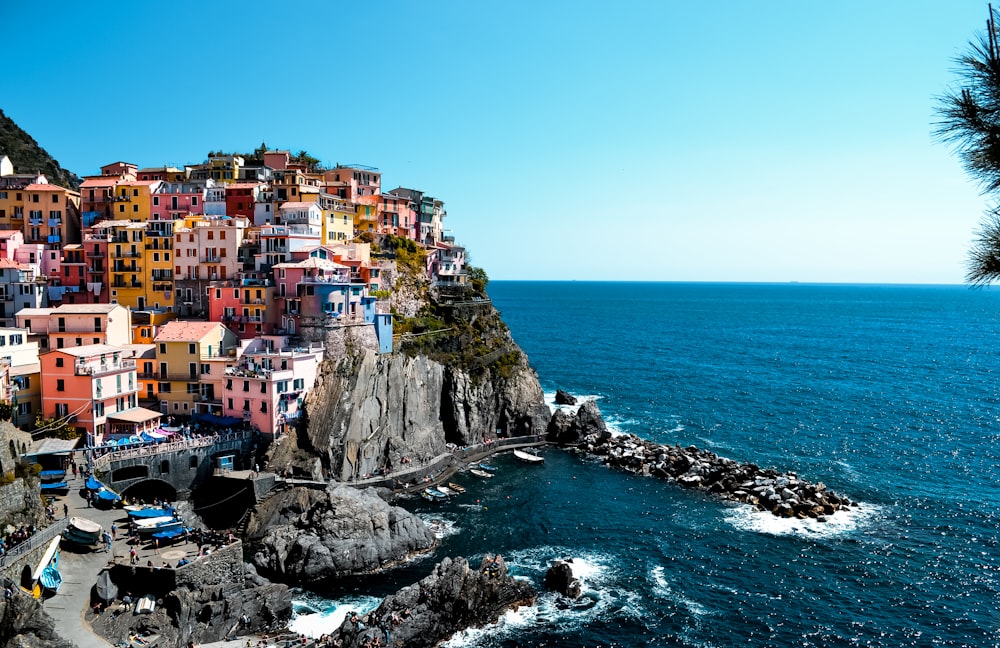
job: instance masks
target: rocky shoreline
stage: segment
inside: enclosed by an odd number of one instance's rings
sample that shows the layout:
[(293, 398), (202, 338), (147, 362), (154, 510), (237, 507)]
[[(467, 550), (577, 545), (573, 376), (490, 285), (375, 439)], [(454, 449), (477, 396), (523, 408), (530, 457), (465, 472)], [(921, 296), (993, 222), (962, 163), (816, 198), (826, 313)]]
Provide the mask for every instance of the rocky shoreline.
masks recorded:
[(857, 502), (828, 490), (823, 483), (811, 483), (801, 479), (793, 472), (782, 472), (769, 468), (762, 468), (752, 463), (742, 463), (693, 446), (683, 447), (660, 444), (632, 435), (612, 435), (606, 426), (596, 405), (590, 400), (581, 405), (575, 416), (560, 410), (554, 414), (549, 426), (549, 439), (555, 443), (572, 448), (578, 453), (599, 458), (606, 465), (634, 474), (659, 478), (684, 487), (708, 492), (724, 500), (746, 504), (779, 517), (826, 521), (827, 517), (842, 509), (858, 506)]

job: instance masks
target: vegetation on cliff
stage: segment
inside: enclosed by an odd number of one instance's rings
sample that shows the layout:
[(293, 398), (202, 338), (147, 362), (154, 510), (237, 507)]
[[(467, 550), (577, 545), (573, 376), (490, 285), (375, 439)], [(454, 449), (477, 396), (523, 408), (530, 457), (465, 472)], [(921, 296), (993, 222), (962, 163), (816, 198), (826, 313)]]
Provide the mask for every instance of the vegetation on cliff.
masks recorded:
[(61, 167), (57, 161), (30, 136), (0, 110), (0, 155), (6, 155), (11, 161), (17, 173), (43, 173), (51, 183), (77, 190), (81, 181), (77, 175)]

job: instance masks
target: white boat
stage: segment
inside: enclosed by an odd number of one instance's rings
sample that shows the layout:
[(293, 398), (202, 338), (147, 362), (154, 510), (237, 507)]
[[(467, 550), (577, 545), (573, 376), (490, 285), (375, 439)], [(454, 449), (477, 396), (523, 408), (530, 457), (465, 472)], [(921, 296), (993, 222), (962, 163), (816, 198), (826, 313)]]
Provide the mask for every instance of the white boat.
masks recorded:
[(519, 450), (514, 450), (513, 453), (516, 459), (526, 463), (535, 464), (539, 464), (544, 463), (544, 457)]
[(470, 469), (470, 473), (475, 476), (484, 479), (490, 479), (494, 476), (490, 473), (477, 468)]
[(63, 537), (68, 541), (81, 545), (93, 545), (99, 542), (102, 529), (101, 525), (88, 519), (79, 517), (72, 517), (63, 533)]
[(458, 494), (453, 490), (446, 486), (438, 485), (436, 488), (438, 491), (450, 497)]
[(134, 612), (135, 615), (152, 613), (155, 608), (156, 600), (152, 594), (147, 594), (137, 599), (135, 603)]

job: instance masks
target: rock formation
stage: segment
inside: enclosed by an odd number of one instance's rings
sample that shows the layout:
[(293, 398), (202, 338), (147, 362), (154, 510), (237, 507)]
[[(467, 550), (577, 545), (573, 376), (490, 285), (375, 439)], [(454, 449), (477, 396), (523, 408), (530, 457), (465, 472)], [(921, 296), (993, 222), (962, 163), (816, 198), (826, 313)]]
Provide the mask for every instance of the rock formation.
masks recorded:
[(329, 477), (343, 482), (427, 463), (446, 451), (446, 444), (473, 445), (500, 435), (517, 436), (544, 433), (550, 417), (537, 377), (489, 300), (454, 303), (434, 302), (435, 325), (441, 333), (400, 338), (396, 354), (382, 355), (356, 345), (349, 331), (333, 332), (327, 343), (328, 355), (315, 385), (306, 399), (307, 423), (292, 444), (279, 445), (272, 453), (268, 468), (278, 471), (286, 469), (318, 479)]
[(276, 494), (261, 503), (255, 512), (248, 528), (248, 542), (251, 546), (252, 562), (261, 574), (279, 581), (315, 585), (341, 577), (379, 572), (396, 565), (414, 555), (431, 550), (437, 545), (434, 535), (420, 519), (403, 509), (391, 506), (379, 497), (374, 489), (358, 490), (345, 486), (332, 486), (324, 491), (305, 488), (294, 488)]
[(596, 407), (588, 408), (586, 402), (574, 417), (554, 415), (550, 428), (549, 438), (565, 445), (575, 444), (581, 452), (600, 457), (606, 465), (637, 474), (657, 477), (686, 487), (707, 491), (725, 500), (745, 503), (782, 517), (814, 518), (821, 520), (844, 507), (858, 505), (847, 498), (827, 490), (823, 483), (814, 484), (801, 480), (792, 472), (780, 473), (773, 469), (762, 469), (751, 463), (741, 463), (692, 446), (686, 448), (658, 444), (632, 435), (611, 436)]
[(273, 633), (285, 628), (291, 618), (292, 608), (290, 591), (286, 585), (270, 583), (258, 576), (252, 566), (242, 563), (242, 544), (237, 542), (196, 561), (180, 570), (134, 568), (121, 565), (112, 569), (112, 578), (119, 589), (119, 597), (130, 591), (138, 596), (148, 593), (157, 598), (153, 613), (136, 615), (131, 605), (124, 605), (119, 599), (98, 615), (89, 610), (84, 617), (95, 631), (115, 645), (128, 639), (129, 635), (157, 636), (155, 643), (161, 646), (183, 646), (189, 641), (204, 643), (219, 641), (232, 634)]
[(559, 405), (565, 405), (572, 406), (577, 404), (577, 400), (575, 397), (561, 389), (557, 389), (555, 396), (555, 403)]
[(15, 592), (10, 598), (0, 601), (0, 645), (4, 648), (70, 648), (74, 645), (56, 635), (55, 622), (44, 610), (40, 602), (27, 595)]
[(579, 597), (583, 591), (580, 583), (573, 573), (571, 564), (566, 561), (558, 560), (547, 570), (545, 578), (545, 587), (547, 590), (554, 591), (564, 596), (575, 599)]
[(484, 557), (479, 569), (472, 569), (464, 558), (445, 559), (435, 567), (432, 573), (418, 583), (407, 587), (388, 597), (371, 613), (358, 617), (348, 616), (332, 638), (334, 644), (349, 648), (377, 645), (413, 648), (429, 648), (445, 640), (455, 633), (471, 627), (479, 627), (495, 622), (505, 610), (535, 603), (536, 592), (528, 582), (509, 577), (503, 560), (498, 556), (494, 561)]

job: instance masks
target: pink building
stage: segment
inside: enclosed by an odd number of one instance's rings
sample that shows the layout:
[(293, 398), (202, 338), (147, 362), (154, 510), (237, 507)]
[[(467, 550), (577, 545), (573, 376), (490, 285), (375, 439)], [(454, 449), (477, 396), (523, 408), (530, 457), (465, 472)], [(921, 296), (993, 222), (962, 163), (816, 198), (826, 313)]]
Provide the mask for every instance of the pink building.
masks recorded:
[(69, 420), (81, 434), (86, 434), (87, 445), (99, 445), (112, 436), (128, 436), (154, 429), (159, 426), (160, 414), (137, 406), (137, 382), (135, 361), (127, 358), (127, 353), (119, 347), (99, 344), (54, 350), (40, 357), (42, 381), (42, 416), (47, 419)]
[(206, 191), (204, 183), (178, 182), (165, 182), (158, 186), (152, 195), (152, 202), (150, 214), (150, 220), (171, 220), (191, 214), (204, 214), (205, 195)]
[(223, 415), (241, 417), (269, 439), (275, 440), (286, 432), (288, 423), (298, 419), (306, 395), (315, 383), (318, 367), (323, 358), (323, 348), (320, 344), (307, 347), (290, 347), (286, 336), (264, 336), (243, 344), (237, 366), (227, 369), (223, 389)]

